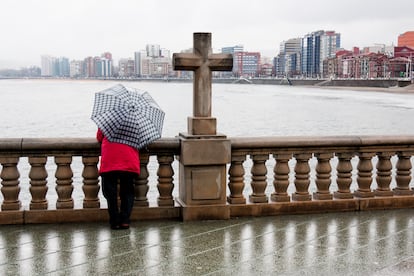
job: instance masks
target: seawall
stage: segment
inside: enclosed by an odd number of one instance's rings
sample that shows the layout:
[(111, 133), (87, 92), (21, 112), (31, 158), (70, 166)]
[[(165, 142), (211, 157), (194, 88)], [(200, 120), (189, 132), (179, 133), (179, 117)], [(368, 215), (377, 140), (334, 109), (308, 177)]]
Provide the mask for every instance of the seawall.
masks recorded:
[[(212, 78), (213, 83), (227, 83), (250, 84), (277, 85), (309, 86), (357, 87), (389, 88), (392, 87), (405, 87), (413, 83), (409, 80), (387, 79), (336, 79), (332, 80), (328, 79), (297, 79), (275, 78), (254, 78), (248, 79), (242, 78), (238, 79), (232, 78)], [(185, 78), (85, 78), (77, 78), (73, 80), (108, 80), (113, 81), (156, 82), (186, 82), (190, 83), (194, 80)], [(0, 80), (21, 79), (52, 79), (63, 80), (72, 78), (33, 77), (35, 78), (9, 78), (0, 76)]]
[[(367, 87), (382, 88), (399, 87), (403, 87), (407, 86), (411, 84), (411, 80), (385, 79), (352, 79), (342, 80), (312, 79), (290, 79), (264, 78), (239, 79), (225, 78), (213, 78), (213, 83), (227, 83), (250, 84), (277, 85), (307, 86), (324, 86), (347, 87)], [(178, 79), (172, 78), (170, 79), (158, 79), (159, 81), (178, 82), (192, 82), (192, 79)], [(154, 79), (134, 79), (130, 81), (154, 81)]]
[[(407, 80), (387, 79), (388, 80), (378, 79), (374, 79), (342, 80), (336, 80), (314, 79), (257, 79), (250, 79), (251, 83), (256, 84), (263, 84), (282, 85), (305, 86), (326, 86), (349, 87), (376, 87), (380, 88), (399, 87), (404, 87), (411, 84), (411, 81)], [(216, 82), (226, 83), (225, 79), (221, 80)], [(234, 83), (234, 80), (230, 81)]]

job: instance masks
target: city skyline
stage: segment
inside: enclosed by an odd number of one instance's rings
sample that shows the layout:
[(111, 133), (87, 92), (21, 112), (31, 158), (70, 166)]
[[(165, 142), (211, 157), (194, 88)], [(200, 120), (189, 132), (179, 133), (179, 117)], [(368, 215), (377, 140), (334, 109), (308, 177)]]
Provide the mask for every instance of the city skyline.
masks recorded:
[[(272, 61), (261, 58), (260, 52), (246, 52), (241, 45), (230, 47), (222, 48), (221, 53), (233, 54), (233, 68), (231, 73), (215, 74), (219, 77), (256, 77), (321, 78), (394, 78), (403, 77), (412, 79), (412, 57), (414, 53), (414, 30), (398, 37), (398, 44), (403, 46), (391, 46), (379, 45), (362, 49), (353, 48), (351, 51), (342, 49), (340, 34), (333, 31), (324, 31), (320, 30), (307, 35), (302, 38), (291, 39), (282, 43), (280, 52)], [(159, 45), (147, 45), (146, 50), (135, 52), (134, 59), (128, 58), (119, 60), (118, 66), (114, 66), (111, 52), (104, 53), (100, 56), (88, 57), (83, 60), (70, 60), (65, 57), (42, 56), (42, 66), (40, 71), (34, 69), (17, 72), (5, 72), (5, 76), (17, 76), (24, 77), (31, 76), (54, 77), (89, 78), (121, 78), (154, 77), (159, 78), (191, 77), (183, 72), (174, 72), (171, 63), (170, 52)]]
[(248, 0), (232, 1), (209, 1), (207, 5), (201, 4), (195, 5), (192, 1), (180, 0), (172, 2), (152, 1), (109, 0), (97, 1), (57, 1), (5, 0), (0, 3), (0, 25), (4, 27), (2, 31), (2, 43), (0, 43), (0, 68), (16, 68), (33, 65), (40, 66), (40, 55), (64, 56), (73, 59), (81, 59), (108, 51), (114, 54), (114, 61), (122, 58), (133, 57), (133, 53), (142, 49), (147, 44), (158, 44), (174, 53), (192, 47), (192, 32), (211, 32), (214, 49), (242, 44), (247, 51), (261, 52), (265, 56), (272, 58), (276, 56), (281, 42), (291, 38), (300, 37), (317, 30), (334, 30), (342, 35), (342, 48), (364, 47), (376, 44), (397, 45), (398, 34), (414, 29), (411, 11), (414, 7), (414, 2), (410, 0), (401, 0), (395, 8), (371, 0), (363, 1), (350, 0), (346, 2), (321, 0), (280, 3), (262, 0), (257, 1), (253, 4)]
[[(23, 68), (28, 68), (34, 66), (41, 67), (41, 58), (44, 56), (49, 56), (55, 58), (66, 58), (71, 61), (83, 61), (84, 59), (96, 57), (100, 57), (102, 54), (109, 53), (114, 54), (110, 51), (105, 51), (105, 53), (91, 53), (90, 55), (76, 59), (68, 56), (59, 55), (55, 56), (47, 54), (39, 55), (39, 62), (35, 64), (27, 64), (20, 67)], [(128, 56), (123, 57), (119, 57), (118, 60), (114, 60), (117, 64), (120, 60), (127, 59), (134, 59), (134, 55), (136, 52), (140, 52), (150, 45), (155, 45), (153, 44), (147, 44), (143, 47)], [(274, 52), (271, 56), (267, 55), (263, 55), (262, 51), (254, 51), (262, 54), (262, 58), (267, 59), (271, 62), (274, 58), (278, 56), (280, 52), (278, 51), (271, 51)], [(379, 43), (375, 43), (375, 45), (365, 45), (361, 47), (361, 51), (364, 48), (369, 48), (373, 47), (376, 48), (386, 46), (386, 47), (394, 45), (390, 45)], [(228, 45), (223, 47), (223, 48), (230, 47), (230, 48), (235, 47), (241, 46), (244, 48), (243, 44), (239, 43), (233, 43), (232, 45)], [(168, 49), (164, 47), (160, 47), (163, 45), (157, 45), (164, 50), (167, 50), (170, 54), (169, 58), (173, 57), (172, 56), (172, 52)], [(306, 36), (292, 38), (284, 40), (279, 43), (285, 42), (292, 39), (302, 39)], [(21, 69), (19, 68), (14, 68), (6, 67), (2, 68), (0, 63), (0, 70), (5, 69)], [(221, 48), (219, 49), (213, 49), (219, 52), (223, 49)], [(308, 32), (306, 35), (313, 33), (314, 32)], [(187, 50), (188, 49), (183, 49), (179, 51)], [(398, 46), (396, 42), (394, 46)], [(353, 49), (344, 49), (346, 50), (351, 50)], [(333, 29), (328, 31), (334, 31)], [(322, 30), (325, 31), (327, 30)]]

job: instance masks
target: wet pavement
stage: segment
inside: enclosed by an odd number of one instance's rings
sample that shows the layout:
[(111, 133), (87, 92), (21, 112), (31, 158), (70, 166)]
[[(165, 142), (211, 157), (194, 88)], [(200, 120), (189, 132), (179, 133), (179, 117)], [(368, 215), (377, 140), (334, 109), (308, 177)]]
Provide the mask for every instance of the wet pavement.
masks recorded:
[(0, 275), (240, 275), (414, 275), (414, 209), (405, 210), (375, 211), (245, 218), (241, 218), (224, 221), (204, 221), (192, 222), (170, 221), (134, 221), (129, 230), (111, 230), (106, 223), (74, 224), (56, 224), (0, 226)]

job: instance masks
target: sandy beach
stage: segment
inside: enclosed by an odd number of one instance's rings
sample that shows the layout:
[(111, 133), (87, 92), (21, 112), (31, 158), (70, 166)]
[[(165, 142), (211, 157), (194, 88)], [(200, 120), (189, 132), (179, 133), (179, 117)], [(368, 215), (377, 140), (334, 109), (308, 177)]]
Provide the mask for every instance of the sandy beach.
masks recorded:
[(403, 87), (391, 87), (387, 88), (383, 87), (361, 87), (357, 86), (353, 87), (354, 86), (309, 86), (312, 87), (317, 87), (323, 89), (336, 89), (341, 90), (362, 91), (382, 92), (393, 93), (414, 93), (414, 84), (410, 84), (410, 85)]

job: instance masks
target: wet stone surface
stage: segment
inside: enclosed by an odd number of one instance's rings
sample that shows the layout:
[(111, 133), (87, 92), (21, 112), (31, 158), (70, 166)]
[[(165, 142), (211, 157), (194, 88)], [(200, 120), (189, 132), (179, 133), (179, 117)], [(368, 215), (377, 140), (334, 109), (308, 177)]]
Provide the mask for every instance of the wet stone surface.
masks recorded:
[(174, 221), (154, 221), (134, 222), (129, 230), (112, 231), (106, 223), (1, 226), (0, 231), (0, 270), (2, 275), (202, 275), (373, 275), (414, 275), (414, 210), (400, 210), (266, 217), (235, 218), (230, 220), (186, 222)]

